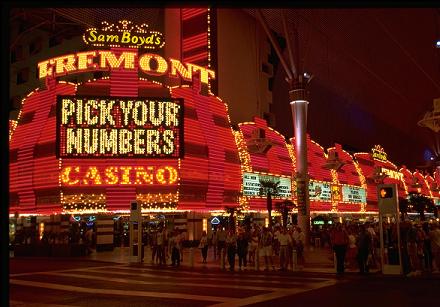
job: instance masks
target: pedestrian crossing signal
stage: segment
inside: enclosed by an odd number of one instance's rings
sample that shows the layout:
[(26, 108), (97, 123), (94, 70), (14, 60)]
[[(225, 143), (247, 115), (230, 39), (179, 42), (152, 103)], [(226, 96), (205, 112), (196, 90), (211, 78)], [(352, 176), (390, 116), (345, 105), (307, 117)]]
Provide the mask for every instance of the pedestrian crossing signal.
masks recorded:
[(381, 198), (393, 198), (393, 191), (392, 187), (384, 187), (380, 189), (380, 193), (379, 193)]

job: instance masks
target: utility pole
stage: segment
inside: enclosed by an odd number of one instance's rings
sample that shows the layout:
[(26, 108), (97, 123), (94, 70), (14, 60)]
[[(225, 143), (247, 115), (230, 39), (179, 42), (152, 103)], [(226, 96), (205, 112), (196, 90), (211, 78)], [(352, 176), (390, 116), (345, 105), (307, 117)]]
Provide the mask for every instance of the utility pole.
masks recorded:
[[(305, 87), (309, 80), (304, 80), (302, 73), (297, 71), (293, 55), (290, 38), (285, 18), (284, 11), (282, 11), (282, 19), (287, 45), (287, 49), (289, 57), (290, 69), (283, 56), (278, 43), (273, 36), (261, 11), (257, 8), (256, 14), (278, 56), (287, 76), (286, 80), (289, 85), (289, 97), (292, 114), (295, 139), (296, 165), (297, 171), (295, 175), (297, 190), (298, 226), (301, 227), (305, 237), (304, 245), (309, 245), (310, 239), (310, 216), (309, 193), (308, 185), (309, 183), (307, 153), (307, 115), (308, 103), (307, 93)], [(296, 57), (298, 60), (298, 48), (296, 48)], [(296, 37), (296, 46), (298, 38)]]

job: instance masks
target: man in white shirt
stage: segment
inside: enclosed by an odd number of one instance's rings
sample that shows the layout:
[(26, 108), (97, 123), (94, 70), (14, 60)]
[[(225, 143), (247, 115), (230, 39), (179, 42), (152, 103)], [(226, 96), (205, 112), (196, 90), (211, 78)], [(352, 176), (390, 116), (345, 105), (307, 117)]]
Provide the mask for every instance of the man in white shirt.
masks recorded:
[(279, 255), (280, 259), (280, 270), (282, 270), (283, 271), (287, 269), (287, 257), (290, 257), (287, 253), (288, 247), (288, 245), (293, 243), (292, 242), (291, 237), (289, 236), (284, 228), (283, 227), (278, 235), (278, 239), (280, 246), (280, 251)]

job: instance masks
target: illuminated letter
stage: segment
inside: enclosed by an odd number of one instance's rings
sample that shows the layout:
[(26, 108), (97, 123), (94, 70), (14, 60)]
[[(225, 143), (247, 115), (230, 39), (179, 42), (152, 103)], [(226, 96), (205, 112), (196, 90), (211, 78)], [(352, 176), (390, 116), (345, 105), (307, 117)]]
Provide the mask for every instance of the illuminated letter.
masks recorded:
[[(100, 67), (104, 69), (107, 68), (107, 63), (109, 64), (110, 68), (120, 68), (120, 67), (123, 61), (124, 63), (124, 68), (127, 69), (135, 69), (135, 64), (134, 66), (135, 60), (136, 52), (130, 52), (126, 51), (122, 52), (118, 59), (115, 54), (113, 52), (109, 51), (98, 51), (100, 56)], [(125, 33), (123, 34), (127, 33), (129, 32), (123, 32)]]
[(106, 100), (100, 100), (100, 125), (110, 124), (111, 125), (115, 125), (115, 123), (112, 115), (111, 114), (112, 109), (115, 103), (115, 101), (113, 100), (107, 102)]
[(118, 168), (116, 167), (107, 167), (105, 170), (105, 176), (106, 174), (105, 182), (108, 184), (112, 185), (117, 184), (119, 179), (117, 175)]
[(117, 144), (118, 146), (117, 137), (117, 130), (115, 129), (110, 130), (108, 133), (106, 129), (100, 129), (100, 154), (104, 154), (108, 152), (113, 155), (117, 155), (118, 151), (118, 149)]
[[(140, 57), (139, 62), (139, 66), (143, 72), (144, 72), (151, 75), (159, 76), (165, 74), (168, 69), (168, 64), (165, 60), (165, 59), (158, 55), (152, 54), (145, 54)], [(154, 70), (152, 70), (150, 63), (153, 58), (157, 63), (157, 68)]]
[[(156, 178), (159, 183), (164, 184), (172, 184), (176, 182), (178, 178), (177, 170), (175, 168), (168, 166), (167, 166), (163, 168), (159, 168), (156, 173)], [(168, 171), (169, 175), (168, 182), (166, 179), (164, 175), (165, 171)]]
[(67, 128), (66, 131), (66, 153), (70, 154), (71, 152), (72, 154), (74, 149), (76, 153), (81, 154), (82, 152), (82, 129), (77, 129)]
[(120, 129), (119, 132), (119, 154), (126, 154), (132, 152), (132, 146), (130, 141), (132, 140), (132, 132), (126, 129)]
[(192, 80), (192, 71), (190, 66), (188, 69), (187, 69), (180, 61), (170, 58), (171, 65), (171, 69), (170, 76), (175, 77), (177, 77), (177, 73), (183, 80), (190, 81)]
[(130, 33), (128, 32), (123, 32), (122, 39), (121, 38), (121, 43), (129, 43), (130, 41)]
[(100, 175), (97, 168), (92, 166), (90, 167), (89, 167), (83, 179), (83, 184), (88, 185), (90, 180), (91, 182), (96, 185), (100, 185), (102, 184)]
[(145, 130), (137, 129), (135, 129), (134, 132), (134, 143), (133, 141), (134, 149), (134, 154), (145, 154), (145, 141), (144, 136)]
[(83, 103), (82, 99), (77, 99), (76, 102), (76, 123), (79, 125), (83, 124)]
[[(151, 123), (155, 126), (160, 126), (164, 120), (164, 103), (154, 101), (150, 101), (149, 105), (149, 119)], [(156, 114), (154, 113), (157, 113), (157, 116), (155, 116)], [(156, 107), (157, 105), (157, 109), (156, 111)]]
[[(139, 101), (135, 101), (133, 111), (133, 120), (135, 124), (141, 126), (146, 124), (147, 123), (148, 111), (147, 106), (143, 100), (137, 100)], [(139, 110), (141, 114), (140, 119), (139, 118)]]
[(62, 119), (61, 124), (64, 125), (69, 123), (70, 116), (74, 114), (75, 110), (75, 104), (72, 100), (65, 98), (63, 99), (62, 100), (62, 104), (61, 115)]
[(56, 75), (60, 75), (68, 73), (68, 72), (77, 70), (77, 69), (74, 65), (76, 61), (75, 55), (73, 54), (69, 54), (71, 55), (67, 55), (55, 58), (50, 60), (50, 63), (53, 64), (55, 63), (55, 71)]
[(97, 101), (92, 99), (93, 100), (88, 100), (85, 102), (84, 111), (84, 118), (87, 125), (95, 125), (97, 124), (99, 119), (97, 115), (95, 114), (94, 113), (93, 118), (91, 117), (92, 113), (92, 107), (94, 111), (95, 110), (99, 108), (98, 107)]
[(91, 32), (90, 30), (90, 34), (89, 32), (91, 38), (88, 38), (88, 41), (93, 42), (97, 41), (96, 40), (96, 36), (95, 35), (97, 31), (96, 30), (92, 30)]
[(51, 66), (49, 66), (49, 60), (48, 60), (46, 61), (45, 61), (38, 63), (39, 75), (39, 79), (44, 78), (48, 76), (52, 76), (53, 74), (53, 67)]
[(76, 55), (78, 59), (78, 70), (85, 70), (89, 68), (95, 68), (96, 65), (93, 62), (93, 57), (97, 56), (96, 55), (96, 51), (88, 51), (84, 52), (78, 53)]
[(128, 125), (128, 121), (130, 113), (133, 107), (133, 101), (120, 101), (120, 105), (122, 110), (123, 110), (124, 116), (124, 125)]
[(119, 38), (118, 35), (107, 35), (107, 37), (106, 41), (109, 42), (109, 41), (112, 42), (119, 42)]
[(164, 143), (162, 147), (163, 152), (166, 154), (172, 154), (174, 151), (174, 135), (173, 130), (165, 130), (163, 133), (163, 139)]
[(149, 129), (151, 130), (147, 130), (147, 137), (146, 146), (147, 154), (160, 154), (161, 152), (159, 145), (158, 145), (160, 137), (159, 131)]
[[(70, 181), (70, 176), (69, 176), (72, 170), (72, 167), (65, 167), (61, 172), (61, 179), (62, 183), (69, 185), (74, 185), (78, 184), (79, 180), (77, 179)], [(74, 169), (77, 174), (79, 171), (79, 167), (75, 167)]]
[(147, 171), (145, 171), (144, 167), (135, 167), (135, 176), (136, 174), (135, 184), (144, 184), (142, 183), (149, 184), (153, 184), (153, 167), (147, 167)]
[(98, 149), (98, 141), (99, 129), (86, 129), (88, 128), (84, 129), (84, 149), (85, 153), (92, 154), (93, 154), (97, 153)]
[(215, 79), (215, 72), (212, 70), (193, 64), (188, 64), (188, 68), (192, 68), (191, 69), (193, 72), (198, 71), (200, 71), (200, 77), (201, 83), (208, 84), (209, 82), (209, 77), (211, 77), (211, 79)]
[(120, 169), (124, 171), (122, 175), (122, 179), (121, 184), (132, 184), (130, 180), (130, 172), (132, 168), (133, 167), (120, 167)]
[(175, 126), (179, 126), (179, 121), (178, 117), (180, 108), (180, 105), (177, 104), (172, 102), (165, 102), (165, 125), (169, 127), (169, 126), (173, 125)]

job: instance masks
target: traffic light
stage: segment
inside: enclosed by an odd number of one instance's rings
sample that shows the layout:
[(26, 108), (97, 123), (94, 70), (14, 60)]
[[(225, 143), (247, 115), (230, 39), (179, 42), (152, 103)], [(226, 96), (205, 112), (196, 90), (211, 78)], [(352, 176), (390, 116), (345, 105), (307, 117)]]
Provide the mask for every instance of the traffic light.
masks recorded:
[(396, 184), (380, 184), (377, 188), (378, 201), (379, 213), (382, 214), (396, 214), (398, 211), (398, 192)]
[(380, 191), (379, 194), (381, 198), (392, 198), (394, 197), (393, 188), (391, 187), (382, 187), (381, 189), (380, 187)]

